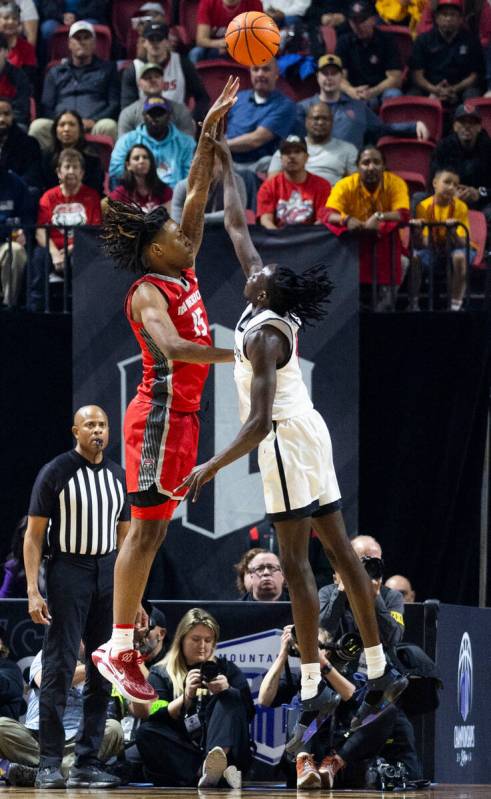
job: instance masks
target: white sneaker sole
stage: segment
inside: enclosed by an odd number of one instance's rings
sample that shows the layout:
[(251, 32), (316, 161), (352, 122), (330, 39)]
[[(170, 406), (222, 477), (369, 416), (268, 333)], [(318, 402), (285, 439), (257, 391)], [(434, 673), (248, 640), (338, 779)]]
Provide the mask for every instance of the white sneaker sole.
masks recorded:
[(106, 644), (102, 647), (100, 647), (92, 653), (96, 658), (94, 664), (102, 676), (111, 683), (124, 698), (132, 702), (145, 704), (151, 701), (155, 701), (156, 696), (152, 699), (144, 699), (133, 696), (127, 691), (123, 684), (114, 673), (104, 659), (107, 655)]
[(223, 773), (223, 776), (227, 783), (230, 788), (235, 789), (240, 789), (242, 785), (242, 773), (235, 766), (231, 765), (226, 768)]
[(322, 785), (321, 779), (320, 775), (314, 772), (310, 772), (310, 773), (306, 775), (297, 779), (297, 789), (310, 790), (321, 789)]
[(207, 788), (215, 788), (222, 777), (227, 766), (227, 758), (222, 748), (220, 747), (215, 747), (206, 756), (203, 766), (203, 774), (198, 784), (198, 788), (202, 789)]

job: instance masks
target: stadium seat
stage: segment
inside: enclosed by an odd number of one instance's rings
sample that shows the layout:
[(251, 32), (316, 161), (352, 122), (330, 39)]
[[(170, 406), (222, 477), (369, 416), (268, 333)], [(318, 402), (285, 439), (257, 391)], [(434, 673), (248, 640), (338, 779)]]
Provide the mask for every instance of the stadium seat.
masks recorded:
[(471, 241), (476, 245), (477, 253), (473, 264), (473, 268), (480, 269), (486, 269), (487, 265), (485, 259), (485, 251), (487, 235), (487, 228), (486, 217), (482, 212), (474, 210), (469, 210), (470, 236)]
[(98, 135), (85, 133), (86, 142), (94, 146), (94, 148), (99, 156), (105, 172), (109, 171), (109, 165), (114, 143), (111, 137), (104, 135)]
[(424, 177), (420, 174), (416, 172), (409, 171), (393, 170), (399, 177), (403, 178), (408, 185), (410, 194), (417, 192), (426, 192), (426, 183)]
[(320, 29), (324, 42), (326, 53), (335, 53), (336, 48), (337, 36), (335, 28), (331, 26), (326, 25), (322, 25)]
[(443, 115), (442, 106), (440, 100), (428, 98), (406, 95), (405, 96), (386, 100), (382, 105), (380, 112), (381, 119), (387, 124), (420, 120), (424, 122), (430, 131), (430, 136), (433, 141), (438, 141), (442, 136)]
[[(68, 26), (60, 26), (55, 32), (50, 40), (49, 49), (49, 61), (59, 60), (69, 55), (68, 44)], [(111, 57), (112, 36), (110, 28), (104, 25), (94, 25), (96, 36), (96, 55), (103, 60), (109, 60)]]
[(390, 33), (394, 36), (404, 69), (408, 66), (410, 56), (411, 56), (413, 45), (413, 40), (408, 28), (403, 26), (395, 25), (380, 25), (378, 30), (385, 32)]
[(384, 156), (387, 168), (392, 171), (398, 173), (400, 170), (419, 173), (427, 183), (429, 178), (430, 160), (435, 146), (432, 142), (419, 140), (393, 137), (384, 137), (379, 140), (378, 145)]
[(179, 11), (178, 26), (180, 39), (185, 46), (191, 47), (195, 42), (197, 23), (197, 16), (199, 0), (179, 0)]
[(209, 95), (212, 102), (219, 96), (228, 78), (231, 74), (240, 78), (240, 89), (246, 89), (251, 88), (250, 73), (248, 68), (230, 60), (222, 59), (211, 59), (197, 62), (196, 66), (199, 76), (205, 87)]
[(481, 98), (473, 98), (466, 101), (466, 105), (468, 105), (478, 109), (481, 115), (483, 128), (491, 136), (491, 97), (483, 97)]

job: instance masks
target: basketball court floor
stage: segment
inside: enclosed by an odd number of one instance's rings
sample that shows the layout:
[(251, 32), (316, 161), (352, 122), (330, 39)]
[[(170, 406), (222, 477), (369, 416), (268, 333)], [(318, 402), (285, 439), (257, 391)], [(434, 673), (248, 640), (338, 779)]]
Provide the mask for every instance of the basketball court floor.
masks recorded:
[[(70, 799), (83, 799), (89, 793), (102, 799), (182, 799), (281, 799), (297, 797), (301, 799), (316, 799), (335, 799), (343, 797), (351, 799), (372, 799), (393, 797), (400, 799), (491, 799), (491, 785), (461, 786), (437, 785), (430, 789), (421, 791), (394, 792), (350, 791), (295, 791), (266, 785), (262, 786), (256, 785), (237, 790), (196, 791), (196, 789), (128, 788), (107, 791), (101, 790), (67, 790)], [(32, 799), (33, 794), (39, 796), (41, 792), (34, 789), (14, 788), (2, 788), (2, 795), (14, 794), (16, 799)], [(66, 793), (58, 790), (54, 795), (63, 797)]]

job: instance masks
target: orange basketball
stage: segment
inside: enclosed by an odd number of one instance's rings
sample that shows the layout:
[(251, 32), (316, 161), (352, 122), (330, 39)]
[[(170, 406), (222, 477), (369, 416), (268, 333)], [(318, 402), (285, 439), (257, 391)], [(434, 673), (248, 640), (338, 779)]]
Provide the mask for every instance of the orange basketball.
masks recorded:
[(250, 11), (237, 15), (229, 24), (225, 36), (228, 52), (231, 57), (239, 63), (246, 66), (257, 66), (269, 62), (277, 53), (280, 42), (280, 34), (277, 26), (273, 19), (263, 12)]

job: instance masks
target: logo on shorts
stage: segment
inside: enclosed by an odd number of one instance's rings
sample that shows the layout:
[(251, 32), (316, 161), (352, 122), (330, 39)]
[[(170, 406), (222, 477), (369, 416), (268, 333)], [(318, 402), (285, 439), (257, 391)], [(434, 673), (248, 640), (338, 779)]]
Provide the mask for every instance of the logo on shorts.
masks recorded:
[(154, 468), (155, 464), (155, 459), (151, 458), (144, 458), (142, 462), (142, 465), (143, 469), (150, 469)]

